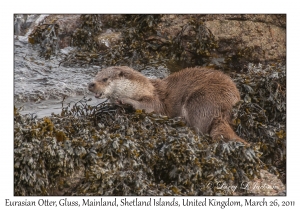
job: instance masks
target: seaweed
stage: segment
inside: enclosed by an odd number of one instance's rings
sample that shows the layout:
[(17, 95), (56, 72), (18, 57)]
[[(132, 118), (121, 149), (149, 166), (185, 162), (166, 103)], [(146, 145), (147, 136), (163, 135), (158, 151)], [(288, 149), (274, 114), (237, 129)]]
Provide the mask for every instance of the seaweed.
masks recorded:
[(240, 89), (242, 101), (235, 107), (233, 114), (233, 123), (239, 136), (251, 142), (256, 142), (262, 154), (260, 158), (266, 165), (270, 171), (276, 174), (280, 173), (281, 180), (285, 183), (286, 171), (286, 75), (285, 66), (277, 63), (278, 64), (262, 65), (257, 65), (249, 64), (246, 73), (232, 73), (232, 77), (234, 78), (238, 88)]
[(46, 24), (42, 23), (36, 27), (34, 31), (30, 34), (28, 38), (28, 42), (32, 44), (39, 44), (41, 48), (40, 52), (40, 56), (45, 58), (46, 59), (50, 59), (51, 55), (56, 55), (58, 50), (59, 36), (58, 38), (59, 28), (58, 24), (54, 23), (50, 24)]
[(260, 152), (256, 147), (250, 147), (238, 142), (213, 142), (209, 136), (198, 136), (192, 130), (185, 126), (180, 118), (171, 119), (152, 113), (148, 114), (141, 110), (134, 111), (106, 103), (101, 103), (94, 107), (86, 104), (88, 100), (84, 97), (81, 101), (67, 105), (62, 109), (62, 113), (41, 119), (32, 118), (28, 115), (23, 116), (17, 113), (15, 116), (14, 181), (15, 195), (164, 195), (229, 195), (233, 193), (221, 191), (217, 186), (218, 182), (231, 183), (241, 183), (253, 179), (254, 175), (259, 175), (259, 170), (265, 164), (259, 160)]

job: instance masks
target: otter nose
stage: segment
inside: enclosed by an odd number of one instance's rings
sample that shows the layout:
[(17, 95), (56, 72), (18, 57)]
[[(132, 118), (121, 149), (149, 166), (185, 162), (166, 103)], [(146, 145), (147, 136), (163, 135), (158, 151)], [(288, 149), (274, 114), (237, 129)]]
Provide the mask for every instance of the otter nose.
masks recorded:
[(89, 83), (88, 84), (88, 89), (91, 89), (95, 87), (95, 83), (93, 82)]

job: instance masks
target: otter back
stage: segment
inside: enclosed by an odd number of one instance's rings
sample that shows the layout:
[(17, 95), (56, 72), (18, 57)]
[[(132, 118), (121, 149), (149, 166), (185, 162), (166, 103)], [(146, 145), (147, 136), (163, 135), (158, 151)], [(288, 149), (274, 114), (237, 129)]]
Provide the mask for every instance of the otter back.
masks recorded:
[(166, 83), (166, 88), (164, 103), (168, 112), (167, 115), (171, 117), (180, 116), (184, 118), (190, 126), (196, 128), (199, 132), (208, 133), (211, 127), (211, 124), (214, 118), (219, 117), (228, 121), (229, 121), (232, 108), (240, 99), (240, 94), (231, 78), (219, 71), (205, 68), (189, 68), (173, 74), (162, 81)]

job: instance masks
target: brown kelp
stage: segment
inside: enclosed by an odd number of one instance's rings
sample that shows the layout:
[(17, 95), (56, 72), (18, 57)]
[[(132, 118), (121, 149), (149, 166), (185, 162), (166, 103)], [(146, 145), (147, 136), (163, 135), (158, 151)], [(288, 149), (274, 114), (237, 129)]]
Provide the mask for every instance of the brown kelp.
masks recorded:
[(16, 110), (15, 117), (14, 169), (15, 195), (53, 195), (57, 194), (74, 195), (222, 195), (229, 195), (233, 192), (225, 192), (218, 188), (218, 183), (240, 183), (252, 179), (255, 175), (259, 176), (259, 170), (264, 165), (259, 158), (261, 154), (256, 147), (250, 147), (238, 142), (213, 142), (209, 136), (198, 136), (183, 123), (180, 118), (170, 119), (164, 116), (153, 114), (147, 114), (140, 110), (133, 112), (123, 108), (104, 103), (94, 107), (86, 104), (86, 98), (76, 103), (65, 107), (61, 114), (39, 119), (28, 115), (22, 116)]
[(256, 142), (259, 147), (262, 154), (261, 160), (266, 163), (272, 173), (281, 173), (281, 179), (285, 184), (286, 164), (286, 73), (285, 66), (277, 63), (264, 66), (249, 64), (247, 72), (243, 73), (232, 73), (232, 77), (234, 78), (238, 88), (240, 89), (242, 101), (237, 106), (234, 112), (234, 121), (233, 123), (239, 136), (251, 142)]

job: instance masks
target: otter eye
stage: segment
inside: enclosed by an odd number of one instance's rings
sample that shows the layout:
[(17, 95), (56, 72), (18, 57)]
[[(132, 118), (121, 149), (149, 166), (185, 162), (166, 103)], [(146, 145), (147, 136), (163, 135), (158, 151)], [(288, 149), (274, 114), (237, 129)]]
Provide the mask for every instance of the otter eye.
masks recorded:
[(107, 78), (102, 79), (103, 82), (106, 82), (107, 80)]

